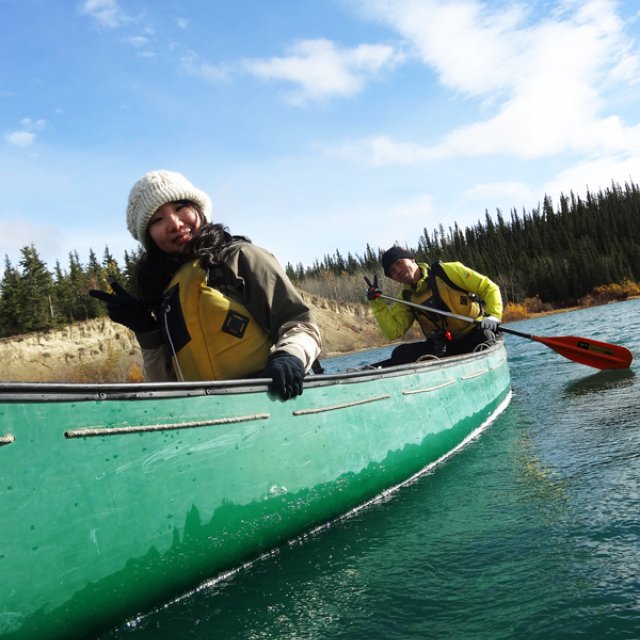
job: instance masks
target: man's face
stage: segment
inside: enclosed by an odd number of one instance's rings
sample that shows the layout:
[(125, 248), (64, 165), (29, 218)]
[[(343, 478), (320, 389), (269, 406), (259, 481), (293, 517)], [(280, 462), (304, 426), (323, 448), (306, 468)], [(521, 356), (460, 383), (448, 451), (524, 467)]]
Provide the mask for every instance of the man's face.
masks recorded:
[(414, 259), (406, 258), (400, 258), (393, 263), (389, 268), (389, 276), (394, 280), (406, 284), (416, 284), (419, 280), (421, 275), (421, 271)]

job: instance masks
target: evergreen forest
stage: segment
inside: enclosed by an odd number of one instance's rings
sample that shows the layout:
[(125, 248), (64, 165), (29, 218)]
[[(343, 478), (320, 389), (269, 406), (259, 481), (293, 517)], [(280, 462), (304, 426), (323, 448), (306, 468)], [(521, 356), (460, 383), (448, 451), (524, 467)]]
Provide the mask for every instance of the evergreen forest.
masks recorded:
[[(407, 247), (419, 262), (458, 261), (488, 276), (500, 286), (505, 303), (519, 304), (534, 297), (550, 307), (560, 308), (577, 304), (599, 287), (615, 284), (636, 283), (640, 280), (640, 190), (637, 184), (627, 182), (623, 187), (613, 182), (605, 191), (587, 192), (584, 199), (574, 195), (562, 196), (556, 206), (546, 195), (542, 205), (528, 212), (512, 210), (507, 218), (499, 209), (494, 218), (487, 212), (474, 226), (461, 229), (456, 223), (446, 229), (442, 225), (430, 232), (425, 228), (413, 247)], [(105, 305), (87, 294), (91, 288), (108, 289), (107, 277), (112, 276), (130, 290), (140, 253), (126, 254), (120, 264), (106, 246), (101, 260), (91, 249), (86, 263), (82, 264), (76, 251), (70, 252), (66, 266), (57, 262), (52, 273), (41, 259), (35, 245), (22, 247), (19, 263), (15, 266), (6, 256), (0, 288), (0, 333), (2, 337), (52, 328), (105, 315)], [(294, 283), (302, 290), (341, 302), (364, 303), (364, 275), (381, 274), (379, 259), (386, 247), (372, 249), (368, 244), (361, 255), (349, 253), (344, 257), (339, 251), (315, 260), (311, 266), (286, 264), (286, 271)], [(393, 286), (392, 281), (384, 281), (384, 286)]]

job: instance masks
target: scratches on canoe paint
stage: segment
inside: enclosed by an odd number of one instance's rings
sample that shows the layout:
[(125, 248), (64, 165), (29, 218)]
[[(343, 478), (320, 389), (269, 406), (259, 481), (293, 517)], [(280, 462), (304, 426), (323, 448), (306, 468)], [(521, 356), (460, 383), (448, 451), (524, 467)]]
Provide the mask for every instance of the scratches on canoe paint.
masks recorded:
[(383, 395), (375, 396), (355, 401), (310, 409), (303, 409), (294, 411), (292, 415), (298, 416), (314, 414), (324, 412), (338, 410), (387, 399), (391, 398), (391, 394), (385, 394)]
[(456, 383), (456, 380), (448, 380), (438, 385), (426, 388), (411, 390), (402, 391), (403, 395), (409, 395), (432, 392), (448, 386)]
[(194, 428), (268, 419), (271, 415), (267, 413), (223, 418), (211, 420), (187, 422), (138, 426), (132, 426), (108, 428), (102, 427), (91, 427), (65, 431), (64, 438), (75, 438), (117, 435), (146, 432)]
[(461, 376), (461, 380), (466, 380), (478, 377), (486, 374), (489, 373), (489, 369), (485, 369), (483, 370), (474, 372)]
[[(403, 395), (409, 395), (433, 392), (456, 383), (458, 380), (452, 379), (431, 387), (412, 390), (408, 390), (402, 391)], [(491, 369), (483, 369), (483, 370), (472, 372), (460, 377), (461, 381), (472, 379), (487, 374)]]

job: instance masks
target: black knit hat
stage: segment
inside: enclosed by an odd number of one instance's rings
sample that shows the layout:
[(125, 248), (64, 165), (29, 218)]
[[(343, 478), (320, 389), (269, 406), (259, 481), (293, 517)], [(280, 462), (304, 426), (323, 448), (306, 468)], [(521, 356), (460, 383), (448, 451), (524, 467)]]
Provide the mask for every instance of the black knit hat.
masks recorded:
[(398, 246), (394, 246), (384, 252), (381, 258), (381, 262), (385, 275), (389, 278), (389, 269), (397, 260), (405, 258), (408, 259), (415, 259), (414, 255), (408, 251)]

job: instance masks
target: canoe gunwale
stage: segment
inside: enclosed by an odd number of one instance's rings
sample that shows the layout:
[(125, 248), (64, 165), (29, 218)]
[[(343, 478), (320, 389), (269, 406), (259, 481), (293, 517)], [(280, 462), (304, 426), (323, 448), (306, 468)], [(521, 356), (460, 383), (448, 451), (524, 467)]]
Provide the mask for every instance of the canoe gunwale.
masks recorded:
[[(156, 382), (128, 383), (72, 383), (50, 382), (0, 382), (0, 402), (18, 402), (27, 403), (50, 402), (122, 400), (139, 400), (165, 398), (182, 398), (225, 394), (268, 393), (271, 380), (267, 378), (254, 378), (224, 381)], [(438, 359), (434, 359), (384, 368), (367, 368), (332, 374), (313, 374), (305, 377), (305, 389), (354, 383), (394, 377), (405, 376), (435, 368), (448, 368), (466, 361), (481, 360), (499, 345), (495, 345), (472, 353)]]

